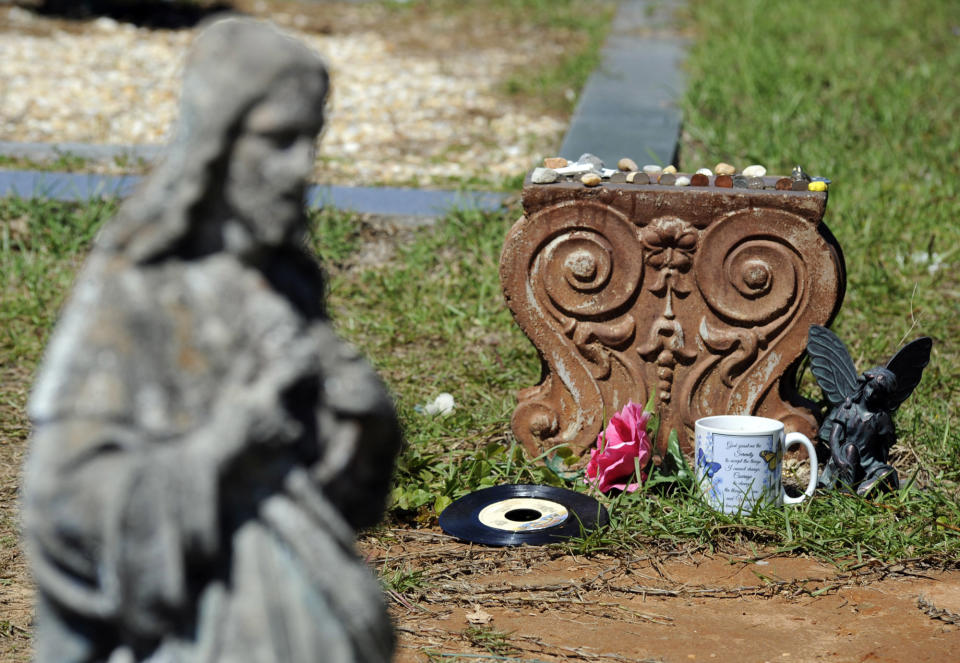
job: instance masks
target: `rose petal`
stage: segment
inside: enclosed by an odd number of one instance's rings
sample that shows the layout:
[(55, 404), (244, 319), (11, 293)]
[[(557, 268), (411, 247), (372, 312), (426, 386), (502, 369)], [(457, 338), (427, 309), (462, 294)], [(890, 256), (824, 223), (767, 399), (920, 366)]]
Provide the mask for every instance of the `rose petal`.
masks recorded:
[(598, 487), (603, 493), (615, 488), (629, 492), (637, 490), (641, 481), (646, 481), (646, 473), (641, 469), (640, 482), (628, 480), (635, 477), (637, 466), (644, 468), (649, 461), (652, 454), (652, 443), (646, 430), (651, 414), (643, 411), (642, 407), (630, 401), (623, 408), (620, 412), (612, 416), (604, 432), (598, 436), (597, 448), (592, 449), (585, 475), (585, 481)]

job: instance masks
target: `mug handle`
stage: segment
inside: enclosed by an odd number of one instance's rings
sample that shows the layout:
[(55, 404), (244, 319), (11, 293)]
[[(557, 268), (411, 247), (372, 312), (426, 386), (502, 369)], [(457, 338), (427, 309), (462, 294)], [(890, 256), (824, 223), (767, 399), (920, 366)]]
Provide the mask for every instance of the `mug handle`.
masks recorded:
[(785, 450), (795, 445), (799, 444), (805, 447), (808, 454), (810, 465), (810, 480), (808, 485), (801, 496), (797, 497), (792, 497), (783, 492), (783, 504), (793, 504), (801, 502), (813, 495), (818, 478), (818, 467), (816, 451), (813, 445), (808, 438), (804, 434), (797, 432), (789, 432), (785, 438)]

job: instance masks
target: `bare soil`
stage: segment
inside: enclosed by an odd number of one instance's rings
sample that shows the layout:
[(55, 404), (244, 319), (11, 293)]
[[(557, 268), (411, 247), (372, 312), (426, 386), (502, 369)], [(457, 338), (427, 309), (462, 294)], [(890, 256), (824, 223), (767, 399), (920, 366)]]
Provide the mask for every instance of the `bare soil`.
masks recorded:
[(802, 557), (755, 557), (692, 555), (651, 550), (645, 553), (583, 558), (544, 548), (500, 549), (464, 544), (434, 530), (393, 530), (389, 536), (361, 542), (371, 562), (389, 574), (399, 567), (421, 575), (421, 587), (388, 594), (399, 637), (398, 661), (467, 660), (496, 657), (520, 660), (657, 661), (830, 661), (885, 662), (956, 661), (960, 655), (960, 572), (931, 569), (909, 563), (887, 564), (868, 562), (846, 569)]

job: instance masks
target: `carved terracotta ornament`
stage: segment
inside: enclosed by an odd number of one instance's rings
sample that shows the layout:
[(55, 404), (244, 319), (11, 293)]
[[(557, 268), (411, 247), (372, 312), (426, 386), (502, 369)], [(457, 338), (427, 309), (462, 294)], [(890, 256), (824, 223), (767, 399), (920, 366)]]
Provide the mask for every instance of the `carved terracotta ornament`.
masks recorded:
[(527, 181), (523, 194), (524, 215), (507, 235), (500, 263), (502, 288), (516, 321), (538, 350), (543, 367), (540, 384), (521, 390), (511, 424), (516, 436), (534, 457), (563, 444), (580, 456), (593, 445), (607, 417), (631, 400), (643, 403), (655, 388), (661, 422), (657, 449), (662, 453), (670, 429), (677, 429), (682, 449), (690, 453), (695, 419), (715, 414), (756, 414), (782, 420), (788, 429), (814, 436), (818, 427), (812, 404), (794, 392), (795, 374), (811, 324), (828, 324), (838, 311), (846, 284), (841, 250), (822, 221), (827, 193), (776, 190), (773, 176), (767, 189), (611, 184), (588, 188), (575, 181), (538, 186)]

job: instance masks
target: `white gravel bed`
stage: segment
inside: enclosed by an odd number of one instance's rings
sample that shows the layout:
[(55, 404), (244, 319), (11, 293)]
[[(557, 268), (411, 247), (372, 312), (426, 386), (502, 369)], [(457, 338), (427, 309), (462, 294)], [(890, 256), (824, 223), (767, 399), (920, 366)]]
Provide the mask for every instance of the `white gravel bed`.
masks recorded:
[[(353, 32), (341, 35), (307, 34), (284, 26), (319, 51), (329, 63), (332, 85), (327, 124), (321, 143), (316, 179), (335, 183), (428, 185), (450, 177), (495, 181), (520, 174), (558, 148), (567, 124), (557, 118), (537, 115), (506, 102), (494, 92), (501, 80), (533, 59), (538, 44), (492, 47), (437, 57), (396, 52), (384, 38), (373, 32)], [(45, 20), (17, 7), (0, 7), (0, 17), (6, 12), (8, 29), (0, 29), (0, 141), (148, 145), (165, 143), (175, 120), (182, 64), (194, 30), (149, 30), (103, 18), (90, 22), (82, 31), (36, 30), (36, 22)], [(286, 16), (292, 26), (298, 22), (296, 16)]]

